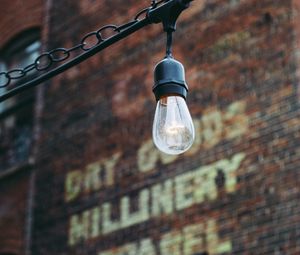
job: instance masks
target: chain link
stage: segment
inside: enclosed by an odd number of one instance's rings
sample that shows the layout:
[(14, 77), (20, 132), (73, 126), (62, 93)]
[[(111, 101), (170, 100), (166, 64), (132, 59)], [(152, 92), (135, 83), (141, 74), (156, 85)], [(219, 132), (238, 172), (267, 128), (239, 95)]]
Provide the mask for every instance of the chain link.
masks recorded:
[(136, 15), (133, 20), (119, 26), (115, 25), (106, 25), (95, 31), (89, 33), (84, 36), (79, 44), (68, 49), (64, 48), (57, 48), (52, 50), (48, 52), (45, 52), (38, 56), (33, 63), (23, 68), (18, 68), (5, 72), (0, 72), (0, 88), (4, 88), (9, 86), (12, 80), (20, 79), (26, 76), (29, 72), (36, 71), (44, 71), (48, 69), (55, 63), (59, 63), (64, 61), (70, 58), (72, 52), (80, 50), (85, 52), (90, 50), (102, 43), (111, 37), (119, 33), (138, 22), (142, 17), (145, 18), (149, 10), (156, 8), (167, 0), (152, 0), (151, 6), (140, 11)]

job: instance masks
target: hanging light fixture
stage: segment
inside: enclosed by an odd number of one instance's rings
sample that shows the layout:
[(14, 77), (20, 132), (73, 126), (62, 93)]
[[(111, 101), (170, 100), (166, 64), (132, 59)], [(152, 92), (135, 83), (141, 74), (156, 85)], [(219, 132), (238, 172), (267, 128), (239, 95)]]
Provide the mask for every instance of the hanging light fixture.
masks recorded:
[[(30, 88), (34, 87), (80, 63), (138, 30), (152, 23), (162, 23), (164, 30), (167, 34), (167, 48), (165, 58), (156, 65), (154, 73), (154, 77), (155, 81), (153, 89), (157, 103), (153, 126), (153, 140), (158, 149), (168, 154), (180, 154), (188, 150), (191, 146), (194, 140), (195, 134), (192, 119), (186, 104), (186, 100), (188, 89), (185, 79), (185, 74), (183, 65), (172, 57), (172, 35), (176, 28), (176, 22), (181, 12), (185, 10), (193, 0), (153, 0), (151, 6), (140, 11), (133, 20), (119, 26), (113, 25), (107, 25), (102, 27), (96, 31), (91, 32), (84, 36), (80, 43), (70, 48), (57, 48), (43, 53), (35, 59), (35, 62), (23, 68), (18, 68), (5, 72), (0, 72), (0, 88), (8, 87), (12, 80), (21, 79), (33, 70), (40, 71), (47, 71), (54, 63), (65, 62), (70, 56), (73, 51), (81, 50), (83, 53), (66, 62), (15, 88), (0, 96), (0, 103), (5, 100), (22, 92)], [(107, 29), (114, 34), (105, 38), (102, 35)], [(91, 40), (95, 41), (94, 46), (87, 42)], [(144, 19), (139, 19), (144, 15)]]
[(185, 73), (183, 65), (172, 57), (172, 37), (173, 33), (176, 29), (176, 21), (182, 10), (188, 7), (188, 4), (177, 5), (179, 4), (170, 7), (165, 15), (160, 16), (165, 18), (162, 21), (164, 27), (164, 31), (167, 33), (167, 41), (166, 54), (165, 58), (156, 65), (154, 72), (154, 83), (153, 90), (157, 103), (152, 132), (154, 143), (159, 150), (167, 154), (175, 155), (180, 154), (188, 150), (192, 146), (195, 136), (194, 125), (186, 103), (186, 99), (188, 91), (188, 87), (185, 80)]

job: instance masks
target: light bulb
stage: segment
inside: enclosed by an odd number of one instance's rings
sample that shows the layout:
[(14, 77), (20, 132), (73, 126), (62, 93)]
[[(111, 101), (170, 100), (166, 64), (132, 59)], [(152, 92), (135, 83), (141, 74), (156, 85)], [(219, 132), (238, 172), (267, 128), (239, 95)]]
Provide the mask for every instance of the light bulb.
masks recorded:
[(180, 96), (168, 96), (162, 98), (158, 100), (155, 114), (152, 133), (153, 133), (153, 140), (158, 149), (163, 152), (167, 154), (177, 155), (182, 153), (186, 151), (190, 148), (193, 143), (195, 135), (194, 127), (193, 122), (184, 98)]

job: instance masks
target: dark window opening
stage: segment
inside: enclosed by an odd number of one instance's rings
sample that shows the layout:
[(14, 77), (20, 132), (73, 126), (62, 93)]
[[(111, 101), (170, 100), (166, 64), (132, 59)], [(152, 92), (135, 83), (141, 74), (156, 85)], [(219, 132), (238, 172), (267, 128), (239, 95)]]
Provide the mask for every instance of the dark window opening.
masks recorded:
[[(12, 167), (16, 167), (21, 166), (27, 163), (29, 158), (32, 146), (34, 116), (35, 90), (29, 90), (11, 99), (0, 104), (0, 172), (8, 169)], [(40, 53), (40, 47), (41, 47), (39, 30), (35, 29), (23, 33), (11, 40), (0, 52), (0, 71), (10, 70), (16, 68), (23, 68), (30, 64), (32, 64)], [(36, 74), (33, 70), (25, 77), (19, 80), (14, 81), (9, 87), (0, 89), (0, 94), (4, 93), (8, 90), (13, 88), (33, 78)]]

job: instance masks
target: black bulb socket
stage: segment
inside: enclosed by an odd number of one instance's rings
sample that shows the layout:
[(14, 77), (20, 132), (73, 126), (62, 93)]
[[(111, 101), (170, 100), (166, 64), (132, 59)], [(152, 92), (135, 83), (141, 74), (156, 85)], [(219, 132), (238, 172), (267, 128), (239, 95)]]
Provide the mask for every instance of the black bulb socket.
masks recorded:
[(186, 99), (188, 91), (188, 87), (185, 80), (185, 71), (183, 65), (172, 57), (168, 56), (165, 58), (156, 65), (154, 72), (154, 80), (155, 82), (153, 88), (153, 92), (157, 101), (164, 97), (175, 95), (176, 96), (180, 96)]

